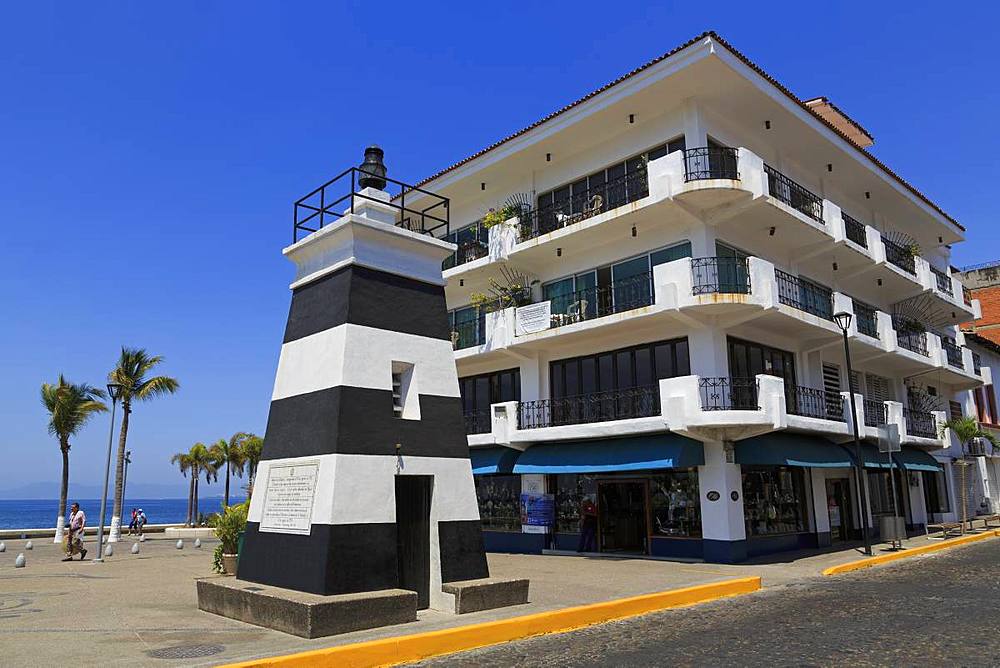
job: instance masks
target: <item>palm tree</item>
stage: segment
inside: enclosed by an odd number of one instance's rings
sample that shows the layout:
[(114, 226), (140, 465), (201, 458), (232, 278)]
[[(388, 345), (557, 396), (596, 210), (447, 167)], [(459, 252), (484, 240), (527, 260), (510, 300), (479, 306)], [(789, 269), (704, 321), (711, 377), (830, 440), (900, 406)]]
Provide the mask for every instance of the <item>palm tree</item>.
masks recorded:
[(229, 507), (230, 485), (230, 475), (231, 471), (242, 478), (245, 465), (245, 461), (242, 444), (248, 435), (242, 432), (238, 432), (231, 436), (229, 440), (221, 439), (210, 448), (219, 469), (224, 463), (226, 468), (225, 477), (224, 507)]
[[(176, 454), (171, 457), (171, 464), (177, 465), (184, 477), (187, 477), (187, 473), (192, 467), (192, 461), (189, 453), (182, 452)], [(192, 526), (192, 517), (194, 494), (195, 476), (192, 476), (189, 483), (189, 488), (187, 510), (185, 525)]]
[(62, 543), (68, 490), (70, 438), (74, 436), (94, 414), (108, 410), (106, 405), (98, 399), (105, 397), (103, 392), (86, 384), (69, 384), (61, 374), (56, 384), (43, 383), (41, 390), (41, 400), (49, 414), (48, 433), (57, 437), (62, 456), (62, 471), (59, 506), (54, 543)]
[(243, 454), (248, 474), (248, 496), (252, 493), (253, 485), (261, 455), (264, 439), (252, 433), (247, 433), (242, 445)]
[(967, 520), (967, 501), (966, 468), (971, 463), (965, 459), (969, 451), (969, 445), (974, 439), (981, 438), (991, 443), (995, 448), (997, 444), (997, 439), (990, 431), (983, 429), (978, 420), (971, 416), (957, 417), (940, 424), (939, 434), (942, 439), (946, 437), (947, 430), (951, 430), (959, 441), (962, 449), (961, 457), (955, 461), (960, 467), (962, 515), (962, 532), (964, 533)]
[(199, 522), (199, 477), (203, 473), (208, 484), (217, 479), (217, 462), (212, 452), (203, 443), (197, 443), (189, 450), (190, 465), (192, 473), (193, 490), (193, 522), (196, 527)]
[(114, 499), (111, 530), (108, 539), (109, 543), (117, 542), (120, 537), (120, 521), (122, 509), (124, 460), (125, 456), (129, 418), (133, 401), (147, 401), (162, 395), (175, 393), (179, 387), (178, 380), (165, 376), (148, 377), (150, 372), (163, 361), (163, 356), (150, 356), (145, 349), (129, 348), (123, 346), (116, 367), (108, 374), (109, 382), (120, 384), (123, 410), (117, 456)]

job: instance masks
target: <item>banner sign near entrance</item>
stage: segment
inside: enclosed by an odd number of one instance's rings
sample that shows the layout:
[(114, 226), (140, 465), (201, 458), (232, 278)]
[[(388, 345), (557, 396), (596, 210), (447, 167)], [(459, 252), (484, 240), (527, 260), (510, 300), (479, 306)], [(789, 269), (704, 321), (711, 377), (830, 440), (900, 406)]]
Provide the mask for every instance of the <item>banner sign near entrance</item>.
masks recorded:
[(545, 492), (545, 476), (540, 474), (530, 474), (522, 476), (522, 492), (520, 496), (520, 504), (522, 533), (549, 533), (554, 524), (555, 516), (555, 505), (554, 494)]
[(515, 330), (517, 335), (522, 335), (542, 331), (548, 329), (551, 325), (551, 301), (545, 301), (539, 303), (518, 307), (515, 311)]

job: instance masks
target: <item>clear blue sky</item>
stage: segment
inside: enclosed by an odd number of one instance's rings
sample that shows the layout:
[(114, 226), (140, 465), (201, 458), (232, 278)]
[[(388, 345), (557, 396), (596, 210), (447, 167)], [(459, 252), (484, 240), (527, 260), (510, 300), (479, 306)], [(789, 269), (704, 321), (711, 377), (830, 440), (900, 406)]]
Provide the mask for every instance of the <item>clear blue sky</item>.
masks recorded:
[[(135, 461), (129, 480), (161, 483), (176, 479), (182, 496), (185, 482), (167, 464), (171, 453), (242, 430), (263, 431), (287, 306), (291, 268), (279, 253), (290, 237), (292, 201), (346, 166), (359, 162), (362, 145), (380, 142), (393, 177), (415, 182), (707, 29), (714, 29), (803, 98), (825, 94), (876, 135), (874, 152), (969, 228), (968, 241), (954, 251), (959, 265), (998, 258), (995, 190), (971, 185), (1000, 183), (998, 61), (995, 30), (1000, 14), (990, 3), (739, 3), (669, 2), (617, 4), (576, 1), (564, 3), (350, 3), (179, 2), (169, 3), (10, 3), (0, 26), (0, 298), (6, 318), (0, 330), (0, 489), (59, 477), (57, 445), (47, 434), (37, 388), (63, 371), (71, 380), (102, 384), (121, 344), (142, 346), (167, 358), (164, 370), (182, 381), (179, 395), (135, 408), (130, 439)], [(109, 420), (101, 416), (76, 439), (71, 456), (72, 478), (98, 484)]]

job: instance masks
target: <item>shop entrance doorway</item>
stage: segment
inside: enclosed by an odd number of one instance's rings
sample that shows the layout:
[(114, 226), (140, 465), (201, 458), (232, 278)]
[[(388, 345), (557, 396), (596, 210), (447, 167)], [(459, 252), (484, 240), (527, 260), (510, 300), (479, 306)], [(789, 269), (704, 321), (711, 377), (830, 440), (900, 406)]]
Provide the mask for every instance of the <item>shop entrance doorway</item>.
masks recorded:
[(826, 492), (832, 543), (837, 543), (850, 540), (853, 530), (853, 517), (850, 503), (851, 497), (849, 481), (847, 478), (827, 478), (826, 483)]
[(599, 550), (603, 552), (621, 552), (646, 553), (647, 534), (646, 481), (598, 481)]

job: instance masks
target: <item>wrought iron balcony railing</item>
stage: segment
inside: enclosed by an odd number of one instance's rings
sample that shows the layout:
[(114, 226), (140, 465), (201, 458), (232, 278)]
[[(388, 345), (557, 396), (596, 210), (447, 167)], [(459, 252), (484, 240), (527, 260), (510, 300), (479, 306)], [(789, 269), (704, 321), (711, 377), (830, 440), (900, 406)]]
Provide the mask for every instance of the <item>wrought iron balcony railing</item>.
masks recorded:
[(560, 398), (520, 402), (518, 406), (518, 428), (523, 430), (566, 425), (592, 423), (653, 416), (660, 415), (659, 389), (656, 384), (625, 389), (599, 392)]
[(870, 305), (852, 298), (853, 308), (856, 318), (857, 329), (859, 333), (878, 339), (879, 337), (877, 321), (876, 309)]
[(616, 281), (604, 286), (595, 286), (556, 296), (550, 298), (552, 327), (565, 325), (648, 306), (652, 303), (653, 294), (651, 271)]
[(726, 257), (707, 257), (691, 259), (692, 275), (692, 291), (694, 295), (709, 294), (750, 294), (751, 290), (749, 263), (748, 258)]
[(485, 326), (481, 319), (476, 319), (453, 324), (451, 336), (453, 347), (456, 350), (482, 345), (485, 340)]
[(981, 355), (973, 350), (972, 354), (973, 368), (975, 375), (982, 375), (981, 362)]
[(776, 268), (775, 275), (778, 287), (779, 301), (783, 304), (828, 320), (833, 320), (832, 292), (830, 289), (808, 280), (788, 273)]
[(939, 437), (936, 431), (936, 422), (933, 414), (929, 412), (906, 408), (903, 408), (903, 414), (907, 433), (912, 436), (935, 439)]
[(845, 233), (847, 239), (862, 247), (867, 249), (867, 233), (864, 225), (846, 213), (842, 212), (842, 217), (845, 227)]
[(914, 276), (916, 272), (915, 265), (915, 259), (913, 253), (910, 249), (888, 239), (883, 238), (886, 256), (887, 261), (910, 274)]
[(488, 243), (476, 240), (459, 243), (455, 253), (450, 256), (443, 262), (442, 269), (445, 270), (467, 263), (486, 256), (489, 254)]
[(942, 347), (946, 353), (948, 364), (953, 367), (961, 369), (964, 368), (962, 350), (953, 340), (946, 338), (942, 338)]
[(786, 409), (788, 413), (801, 416), (843, 422), (847, 421), (844, 414), (844, 400), (841, 394), (814, 388), (799, 386), (786, 386)]
[(878, 427), (886, 424), (888, 420), (887, 405), (883, 402), (865, 398), (863, 401), (863, 406), (865, 425), (872, 427)]
[[(358, 201), (371, 201), (394, 209), (396, 213), (396, 225), (410, 230), (437, 236), (446, 236), (449, 232), (449, 199), (429, 191), (368, 172), (357, 167), (351, 167), (296, 201), (294, 205), (293, 242), (297, 242), (300, 237), (317, 231), (341, 218), (347, 212), (353, 214)], [(367, 177), (380, 178), (386, 182), (385, 189), (390, 195), (388, 200), (377, 199), (361, 191), (359, 181)], [(408, 196), (411, 202), (407, 206)]]
[(728, 147), (710, 146), (684, 149), (685, 177), (685, 182), (710, 179), (739, 179), (737, 149)]
[(490, 433), (492, 429), (491, 418), (491, 412), (488, 408), (484, 410), (477, 410), (464, 413), (464, 418), (467, 435)]
[(936, 281), (936, 286), (937, 290), (950, 296), (954, 294), (953, 293), (951, 277), (945, 273), (931, 266), (930, 270), (934, 273)]
[(807, 189), (771, 167), (765, 164), (764, 170), (768, 177), (770, 195), (819, 223), (823, 223), (822, 210), (822, 198)]
[(906, 321), (895, 319), (893, 323), (896, 333), (898, 346), (924, 356), (929, 356), (927, 344), (927, 334), (917, 326)]
[(575, 193), (567, 199), (551, 203), (524, 213), (520, 218), (521, 241), (534, 238), (645, 197), (649, 194), (647, 169), (640, 169), (607, 181), (599, 185), (594, 185)]
[(700, 394), (702, 410), (707, 411), (732, 410), (759, 410), (758, 391), (758, 383), (756, 378), (702, 377), (699, 381)]

